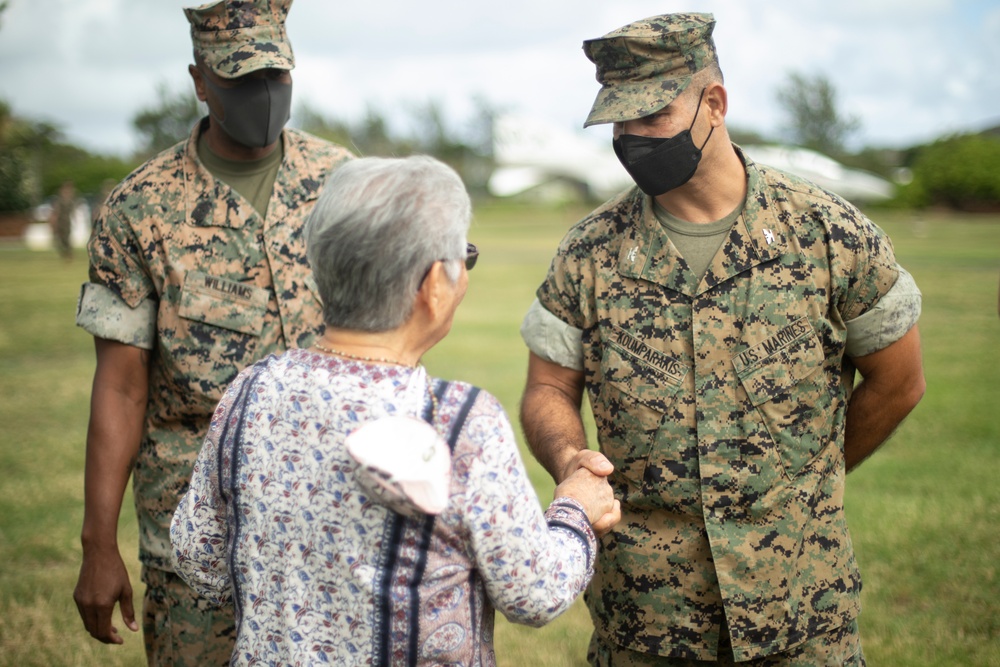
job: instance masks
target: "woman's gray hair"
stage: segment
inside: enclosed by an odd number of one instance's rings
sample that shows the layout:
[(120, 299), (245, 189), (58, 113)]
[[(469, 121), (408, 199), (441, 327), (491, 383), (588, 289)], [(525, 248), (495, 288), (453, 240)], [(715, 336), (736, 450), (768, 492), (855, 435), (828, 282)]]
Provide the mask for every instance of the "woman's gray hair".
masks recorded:
[[(410, 317), (423, 276), (437, 260), (465, 260), (466, 236), (471, 217), (471, 201), (457, 172), (430, 156), (414, 156), (406, 158), (357, 158), (345, 162), (331, 173), (306, 224), (307, 254), (322, 298), (324, 320), (328, 326), (358, 331), (379, 332), (396, 329)], [(460, 265), (454, 261), (444, 262), (449, 279), (458, 280)]]

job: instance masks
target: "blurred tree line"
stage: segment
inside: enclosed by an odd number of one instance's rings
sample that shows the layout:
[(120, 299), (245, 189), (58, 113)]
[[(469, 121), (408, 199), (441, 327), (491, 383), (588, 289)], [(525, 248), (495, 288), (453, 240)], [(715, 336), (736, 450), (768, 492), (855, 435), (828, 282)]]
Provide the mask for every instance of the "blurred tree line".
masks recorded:
[[(968, 133), (942, 137), (931, 143), (898, 150), (869, 147), (853, 152), (847, 149), (850, 138), (861, 129), (859, 117), (841, 112), (834, 86), (823, 74), (810, 75), (793, 71), (774, 93), (788, 120), (782, 139), (794, 145), (811, 149), (835, 159), (848, 167), (874, 173), (896, 184), (897, 197), (888, 205), (908, 208), (943, 207), (966, 211), (1000, 211), (1000, 126), (977, 133)], [(754, 132), (731, 132), (736, 143), (772, 143)]]
[[(852, 168), (868, 171), (900, 184), (895, 205), (910, 207), (943, 206), (964, 210), (1000, 210), (1000, 128), (982, 133), (944, 137), (932, 143), (902, 150), (867, 147), (855, 152), (847, 149), (850, 138), (861, 128), (858, 117), (841, 112), (834, 87), (825, 76), (792, 72), (774, 94), (789, 120), (781, 137), (769, 139), (755, 132), (730, 128), (733, 139), (740, 144), (789, 143), (818, 151)], [(24, 211), (52, 195), (64, 180), (73, 179), (79, 192), (92, 200), (106, 179), (120, 180), (143, 160), (185, 138), (196, 121), (207, 112), (191, 91), (174, 92), (161, 84), (155, 103), (136, 112), (132, 122), (139, 148), (129, 158), (94, 154), (65, 142), (58, 126), (17, 116), (8, 104), (0, 99), (0, 211)], [(476, 99), (471, 117), (461, 124), (449, 121), (438, 103), (433, 101), (394, 108), (392, 118), (370, 105), (360, 119), (349, 121), (325, 115), (308, 104), (300, 104), (293, 114), (291, 125), (345, 146), (359, 155), (406, 155), (425, 152), (450, 164), (463, 178), (474, 197), (486, 195), (486, 184), (494, 166), (492, 126), (498, 111), (481, 99)]]
[[(462, 177), (473, 194), (485, 192), (485, 185), (492, 167), (492, 128), (495, 112), (484, 99), (475, 99), (473, 118), (464, 125), (451, 126), (439, 104), (433, 101), (406, 106), (396, 112), (394, 124), (383, 112), (369, 105), (361, 118), (353, 122), (327, 116), (308, 104), (300, 104), (295, 110), (290, 124), (312, 134), (347, 147), (358, 155), (381, 156), (399, 156), (420, 153), (432, 155), (452, 166)], [(196, 121), (207, 113), (206, 107), (198, 102), (192, 91), (173, 93), (161, 85), (156, 105), (140, 110), (133, 120), (133, 127), (139, 137), (139, 149), (136, 157), (141, 161), (172, 145), (189, 134)]]
[[(132, 124), (139, 145), (134, 154), (126, 158), (94, 154), (64, 142), (60, 129), (54, 125), (16, 116), (6, 102), (0, 100), (0, 211), (23, 211), (52, 196), (64, 180), (72, 179), (81, 194), (92, 200), (107, 178), (118, 182), (146, 159), (186, 138), (194, 125), (207, 111), (191, 91), (175, 92), (160, 84), (154, 104), (139, 110), (133, 117)], [(291, 125), (349, 148), (358, 155), (406, 155), (421, 153), (433, 155), (452, 166), (462, 177), (473, 195), (486, 194), (486, 183), (493, 168), (492, 129), (495, 112), (486, 101), (476, 98), (471, 119), (461, 124), (453, 124), (447, 119), (440, 105), (433, 101), (409, 106), (395, 112), (392, 123), (385, 114), (370, 106), (360, 120), (352, 122), (326, 116), (307, 104), (300, 105), (294, 112)]]
[(961, 134), (942, 138), (930, 144), (913, 148), (907, 152), (906, 165), (913, 179), (901, 187), (896, 204), (911, 208), (935, 206), (975, 212), (1000, 212), (1000, 126), (977, 134)]
[(50, 123), (16, 116), (6, 102), (0, 99), (0, 211), (24, 211), (38, 204), (56, 192), (63, 181), (72, 180), (81, 194), (92, 197), (101, 190), (101, 185), (108, 179), (117, 181), (127, 175), (135, 165), (134, 161), (120, 157), (94, 154), (66, 142), (59, 128)]

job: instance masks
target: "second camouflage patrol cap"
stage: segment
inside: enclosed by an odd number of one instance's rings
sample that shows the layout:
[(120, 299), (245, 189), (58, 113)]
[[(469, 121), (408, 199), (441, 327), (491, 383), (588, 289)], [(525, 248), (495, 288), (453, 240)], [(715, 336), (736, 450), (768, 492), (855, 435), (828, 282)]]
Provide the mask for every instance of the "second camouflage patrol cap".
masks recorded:
[(583, 127), (603, 123), (621, 122), (647, 116), (667, 106), (690, 84), (692, 75), (718, 60), (712, 34), (715, 24), (714, 15), (706, 13), (684, 13), (655, 16), (631, 23), (596, 39), (586, 40), (583, 45), (584, 52), (596, 66), (596, 77), (602, 86)]
[(292, 0), (220, 0), (196, 7), (183, 9), (191, 27), (191, 33), (194, 50), (214, 73), (223, 78), (231, 79), (262, 69), (272, 68), (291, 70), (294, 66), (294, 57), (285, 26), (285, 22)]

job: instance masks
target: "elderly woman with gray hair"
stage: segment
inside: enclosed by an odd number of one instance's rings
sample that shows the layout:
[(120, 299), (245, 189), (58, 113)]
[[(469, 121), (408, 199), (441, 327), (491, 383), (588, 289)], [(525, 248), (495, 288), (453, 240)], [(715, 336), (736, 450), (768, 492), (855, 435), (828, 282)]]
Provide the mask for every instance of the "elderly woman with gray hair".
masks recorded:
[(605, 479), (583, 470), (556, 487), (555, 499), (543, 514), (529, 481), (508, 419), (496, 398), (468, 384), (431, 378), (419, 364), (422, 355), (448, 333), (478, 253), (465, 239), (472, 211), (468, 195), (456, 173), (431, 157), (402, 159), (361, 158), (341, 165), (328, 180), (307, 225), (308, 253), (324, 304), (326, 331), (315, 347), (272, 356), (241, 372), (222, 399), (171, 528), (177, 571), (191, 586), (218, 603), (232, 602), (237, 610), (237, 641), (232, 664), (493, 664), (493, 609), (517, 623), (540, 626), (565, 610), (589, 582), (597, 544), (594, 530), (608, 531), (621, 514)]

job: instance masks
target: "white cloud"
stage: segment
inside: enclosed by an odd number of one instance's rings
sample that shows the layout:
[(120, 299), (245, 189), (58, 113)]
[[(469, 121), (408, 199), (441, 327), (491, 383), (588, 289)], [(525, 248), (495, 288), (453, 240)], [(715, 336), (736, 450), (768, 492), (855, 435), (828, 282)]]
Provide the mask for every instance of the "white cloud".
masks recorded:
[[(387, 112), (432, 100), (442, 103), (451, 118), (460, 119), (471, 110), (476, 95), (503, 109), (537, 115), (566, 128), (579, 129), (597, 90), (593, 68), (582, 53), (581, 43), (634, 20), (668, 11), (712, 11), (718, 20), (716, 39), (729, 90), (732, 125), (772, 133), (784, 122), (774, 91), (793, 70), (830, 77), (845, 111), (861, 116), (864, 142), (901, 145), (933, 138), (943, 132), (977, 128), (1000, 121), (1000, 78), (994, 74), (1000, 55), (1000, 7), (986, 0), (775, 0), (766, 3), (741, 0), (693, 0), (684, 4), (645, 0), (508, 0), (500, 4), (446, 0), (333, 3), (322, 0), (295, 0), (287, 25), (297, 54), (296, 97), (332, 117), (357, 117), (371, 104)], [(202, 1), (126, 0), (13, 0), (0, 25), (0, 94), (18, 113), (59, 122), (73, 140), (95, 149), (125, 151), (132, 147), (130, 120), (141, 107), (154, 103), (157, 84), (166, 83), (174, 90), (190, 85), (185, 66), (191, 61), (188, 27), (180, 7)], [(604, 138), (601, 127), (586, 132)]]

